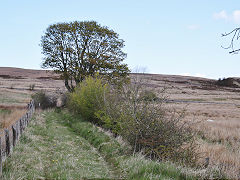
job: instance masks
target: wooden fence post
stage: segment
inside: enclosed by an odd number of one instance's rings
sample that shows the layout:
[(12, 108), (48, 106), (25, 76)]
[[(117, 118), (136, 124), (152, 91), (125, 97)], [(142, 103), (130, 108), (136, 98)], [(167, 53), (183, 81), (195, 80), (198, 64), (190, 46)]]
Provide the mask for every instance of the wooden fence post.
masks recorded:
[(16, 145), (17, 137), (16, 124), (14, 125), (12, 125), (12, 129), (13, 139), (13, 147)]
[(25, 119), (26, 121), (25, 114), (22, 118), (22, 124), (23, 126), (22, 127), (24, 132), (25, 128)]
[(22, 135), (23, 129), (23, 123), (22, 116), (19, 121), (20, 123), (20, 135)]
[(2, 140), (0, 136), (0, 178), (2, 175), (2, 165), (3, 161), (2, 154)]
[[(11, 127), (10, 132), (7, 128), (3, 131), (4, 133), (2, 138), (0, 135), (0, 178), (1, 180), (2, 173), (2, 169), (3, 163), (8, 155), (10, 154), (13, 148), (16, 144), (23, 132), (23, 131), (29, 123), (30, 119), (35, 111), (35, 105), (33, 100), (29, 103), (28, 108), (28, 110), (26, 114), (22, 116), (19, 120), (17, 120), (15, 124), (9, 127), (10, 129)], [(4, 144), (1, 144), (5, 142), (5, 147), (4, 149)], [(11, 140), (10, 138), (11, 135)]]
[(28, 126), (29, 113), (28, 111), (26, 114), (26, 126)]
[(4, 129), (5, 134), (6, 148), (6, 155), (7, 157), (10, 153), (10, 142), (9, 139), (10, 141), (9, 136), (9, 130), (8, 129)]
[(19, 139), (21, 134), (20, 133), (20, 119), (19, 119), (16, 124), (17, 138), (18, 141)]

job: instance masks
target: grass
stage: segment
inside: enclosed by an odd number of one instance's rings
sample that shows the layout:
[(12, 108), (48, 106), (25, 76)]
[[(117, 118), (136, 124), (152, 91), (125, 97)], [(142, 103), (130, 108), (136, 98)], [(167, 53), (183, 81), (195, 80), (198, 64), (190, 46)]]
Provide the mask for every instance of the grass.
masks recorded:
[(202, 102), (206, 101), (206, 99), (194, 98), (190, 98), (188, 99), (178, 99), (176, 100), (185, 101), (191, 101)]
[(15, 148), (11, 156), (7, 160), (3, 169), (3, 179), (85, 179), (146, 179), (197, 179), (197, 176), (192, 176), (187, 171), (183, 172), (178, 166), (168, 163), (152, 161), (139, 154), (132, 155), (129, 150), (129, 146), (118, 138), (117, 139), (108, 133), (88, 122), (81, 120), (81, 118), (74, 116), (65, 111), (61, 112), (51, 111), (46, 111), (35, 116), (21, 138), (20, 142)]
[(97, 178), (103, 178), (105, 179), (114, 177), (111, 169), (98, 151), (83, 138), (77, 135), (67, 127), (59, 124), (56, 120), (53, 112), (44, 112), (33, 120), (30, 125), (24, 133), (19, 144), (16, 147), (13, 153), (6, 163), (3, 169), (3, 179), (77, 179), (86, 178), (90, 179)]
[(201, 153), (204, 152), (205, 156), (210, 158), (210, 166), (218, 166), (229, 178), (234, 179), (238, 179), (240, 172), (240, 153), (239, 149), (240, 145), (239, 139), (240, 135), (240, 121), (236, 119), (237, 120), (216, 120), (212, 122), (206, 122), (201, 124), (200, 128), (203, 133), (202, 140), (198, 141), (201, 145), (199, 149)]
[(213, 98), (214, 101), (227, 101), (227, 98)]
[(20, 103), (20, 101), (18, 100), (7, 97), (2, 97), (4, 96), (0, 97), (0, 101), (1, 105), (3, 103)]
[(8, 127), (12, 124), (17, 120), (23, 116), (26, 112), (26, 109), (0, 109), (0, 122), (1, 128), (6, 128)]
[(6, 115), (11, 113), (11, 110), (7, 109), (0, 109), (0, 115)]
[(122, 172), (122, 177), (129, 179), (192, 179), (226, 179), (224, 173), (223, 175), (222, 170), (217, 167), (211, 167), (204, 169), (195, 169), (177, 166), (169, 162), (163, 162), (153, 161), (144, 157), (141, 153), (129, 154), (129, 148), (125, 145), (121, 145), (122, 142), (119, 142), (114, 138), (108, 134), (92, 124), (88, 122), (80, 120), (79, 117), (71, 115), (68, 113), (62, 113), (62, 112), (58, 115), (58, 119), (63, 119), (62, 121), (65, 125), (70, 127), (78, 134), (86, 139), (103, 155), (105, 159), (113, 165), (118, 172)]
[(29, 100), (30, 95), (25, 93), (17, 92), (13, 92), (4, 90), (0, 92), (0, 104), (10, 104), (8, 105), (15, 104), (24, 103)]

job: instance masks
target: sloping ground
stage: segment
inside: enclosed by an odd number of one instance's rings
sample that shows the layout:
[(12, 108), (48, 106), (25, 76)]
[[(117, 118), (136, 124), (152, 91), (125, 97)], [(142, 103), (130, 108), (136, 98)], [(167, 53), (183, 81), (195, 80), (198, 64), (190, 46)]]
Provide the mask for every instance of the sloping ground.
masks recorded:
[(65, 89), (64, 85), (64, 82), (61, 80), (59, 80), (59, 75), (53, 73), (53, 71), (40, 70), (36, 70), (16, 68), (4, 67), (0, 67), (0, 105), (7, 106), (18, 106), (27, 103), (23, 102), (27, 99), (28, 102), (30, 95), (36, 91), (45, 90), (43, 91), (54, 92), (59, 91), (63, 92), (67, 90)]
[[(53, 180), (58, 179), (64, 180), (79, 179), (158, 179), (199, 179), (219, 177), (212, 173), (209, 177), (209, 171), (204, 171), (200, 173), (187, 169), (184, 170), (172, 164), (153, 161), (146, 159), (140, 153), (133, 156), (127, 152), (129, 147), (121, 141), (114, 138), (107, 134), (97, 127), (88, 122), (83, 121), (75, 117), (64, 111), (63, 112), (45, 111), (34, 118), (21, 138), (20, 142), (16, 147), (4, 166), (2, 179), (6, 180), (25, 179), (49, 179)], [(188, 174), (195, 174), (194, 176)]]
[(22, 179), (60, 179), (99, 178), (114, 178), (113, 173), (110, 167), (107, 163), (94, 147), (89, 144), (85, 139), (77, 135), (66, 127), (58, 123), (50, 113), (44, 113), (36, 117), (22, 137), (20, 144), (16, 148), (12, 155), (7, 162), (3, 171), (3, 179), (11, 180)]
[[(217, 80), (193, 77), (155, 74), (131, 74), (131, 79), (139, 78), (149, 88), (153, 89), (159, 97), (166, 96), (170, 99), (169, 107), (174, 108), (180, 112), (186, 110), (184, 120), (198, 122), (195, 127), (198, 129), (204, 134), (203, 139), (203, 144), (201, 141), (201, 152), (205, 153), (206, 157), (210, 157), (210, 166), (217, 166), (234, 177), (240, 172), (240, 144), (239, 140), (240, 136), (240, 110), (240, 88), (216, 85)], [(17, 68), (0, 68), (0, 114), (12, 109), (26, 106), (32, 93), (41, 90), (54, 93), (62, 92), (66, 91), (62, 80), (55, 80), (55, 78), (51, 78), (52, 74), (42, 70), (29, 70)], [(34, 90), (30, 92), (29, 88), (33, 83), (35, 86)], [(236, 81), (240, 84), (239, 78), (233, 78), (236, 86)], [(165, 94), (161, 92), (164, 87), (166, 89)]]
[(5, 67), (0, 67), (0, 77), (7, 79), (12, 78), (22, 79), (29, 78), (39, 78), (41, 77), (46, 78), (50, 77), (52, 78), (56, 78), (59, 76), (57, 75), (52, 73), (52, 71), (42, 70), (25, 69), (21, 68)]

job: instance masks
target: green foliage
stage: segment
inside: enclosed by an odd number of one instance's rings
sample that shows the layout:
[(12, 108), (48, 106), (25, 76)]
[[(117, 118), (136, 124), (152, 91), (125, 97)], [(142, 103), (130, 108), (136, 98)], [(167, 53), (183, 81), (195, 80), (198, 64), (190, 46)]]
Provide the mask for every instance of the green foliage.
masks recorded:
[(150, 101), (157, 101), (158, 99), (158, 98), (155, 92), (154, 92), (150, 90), (147, 90), (143, 91), (140, 95), (140, 96), (139, 100)]
[(69, 180), (92, 179), (116, 179), (111, 170), (111, 168), (100, 154), (86, 139), (82, 137), (71, 128), (62, 122), (66, 122), (66, 118), (71, 118), (70, 114), (66, 117), (65, 113), (57, 113), (51, 110), (43, 111), (32, 119), (28, 127), (24, 132), (20, 139), (20, 142), (14, 148), (13, 153), (8, 157), (3, 166), (3, 174), (0, 180), (14, 180), (18, 179), (35, 180), (39, 179), (58, 180)]
[(84, 119), (98, 124), (111, 131), (115, 134), (120, 135), (133, 147), (134, 152), (144, 151), (145, 155), (152, 159), (165, 160), (171, 160), (190, 165), (194, 165), (197, 161), (198, 155), (195, 151), (197, 147), (194, 137), (194, 133), (189, 123), (182, 123), (183, 114), (178, 116), (173, 114), (172, 116), (166, 113), (170, 110), (164, 107), (166, 101), (165, 101), (164, 97), (158, 99), (158, 101), (154, 101), (157, 97), (154, 92), (144, 89), (141, 83), (134, 83), (126, 85), (120, 89), (110, 89), (109, 85), (104, 84), (102, 79), (98, 77), (95, 78), (89, 77), (70, 95), (70, 102), (69, 107), (76, 112), (80, 114)]
[(32, 95), (32, 99), (34, 100), (35, 106), (37, 108), (45, 109), (49, 108), (56, 107), (56, 103), (57, 101), (56, 97), (48, 95), (43, 91), (39, 91)]
[(165, 160), (170, 160), (189, 165), (195, 165), (199, 155), (196, 151), (197, 145), (194, 138), (194, 132), (191, 127), (191, 123), (182, 122), (184, 113), (180, 114), (166, 114), (170, 111), (174, 111), (165, 107), (166, 100), (162, 94), (162, 98), (158, 98), (157, 102), (153, 101), (156, 97), (154, 93), (150, 91), (146, 91), (142, 85), (137, 83), (132, 83), (124, 87), (122, 91), (113, 93), (105, 101), (106, 113), (108, 118), (112, 125), (111, 129), (117, 129), (116, 133), (121, 135), (123, 138), (129, 142), (135, 152), (143, 151), (145, 155), (152, 159)]
[(146, 158), (140, 154), (136, 154), (135, 156), (131, 156), (129, 147), (127, 145), (121, 144), (114, 138), (108, 135), (104, 132), (94, 125), (86, 121), (81, 120), (79, 116), (72, 115), (67, 112), (61, 112), (55, 115), (57, 119), (63, 122), (68, 126), (76, 133), (87, 140), (90, 144), (94, 146), (107, 162), (114, 166), (114, 170), (118, 172), (123, 179), (158, 179), (162, 178), (177, 179), (198, 179), (193, 176), (187, 175), (186, 173), (182, 173), (180, 168), (178, 168), (172, 164), (163, 162), (152, 161)]
[(104, 123), (100, 121), (99, 116), (100, 112), (102, 112), (104, 107), (104, 102), (105, 94), (109, 92), (109, 88), (107, 84), (104, 83), (102, 78), (100, 78), (98, 74), (95, 78), (91, 77), (91, 76), (86, 78), (82, 83), (80, 83), (78, 87), (76, 87), (74, 92), (70, 94), (69, 102), (68, 106), (73, 112), (81, 114), (82, 117), (89, 121), (91, 121), (99, 124), (103, 124)]
[[(94, 21), (76, 21), (68, 23), (58, 23), (49, 26), (41, 40), (42, 51), (45, 57), (41, 67), (48, 68), (53, 68), (57, 73), (61, 74), (61, 76), (65, 81), (66, 88), (71, 92), (74, 90), (76, 84), (78, 84), (84, 80), (88, 76), (93, 76), (97, 72), (105, 76), (110, 80), (116, 82), (122, 79), (121, 77), (127, 77), (129, 72), (127, 65), (122, 63), (126, 56), (122, 49), (124, 46), (124, 41), (120, 39), (117, 33), (107, 27), (101, 25)], [(72, 82), (75, 81), (75, 84)]]

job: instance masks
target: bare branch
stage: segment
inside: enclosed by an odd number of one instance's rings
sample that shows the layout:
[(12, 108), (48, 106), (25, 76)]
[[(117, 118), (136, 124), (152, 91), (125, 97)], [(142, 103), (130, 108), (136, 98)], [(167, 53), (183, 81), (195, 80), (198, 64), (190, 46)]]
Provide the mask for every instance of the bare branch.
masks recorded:
[(223, 37), (227, 36), (232, 35), (231, 41), (229, 46), (227, 47), (220, 46), (223, 48), (226, 49), (231, 49), (233, 50), (228, 53), (233, 54), (237, 54), (240, 50), (240, 49), (235, 49), (234, 46), (236, 40), (239, 40), (240, 36), (240, 26), (239, 28), (235, 28), (235, 29), (228, 33), (222, 34), (222, 38)]
[(240, 50), (240, 49), (236, 49), (238, 50), (231, 51), (228, 53), (233, 54), (237, 54)]

